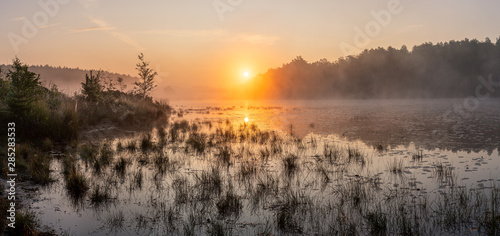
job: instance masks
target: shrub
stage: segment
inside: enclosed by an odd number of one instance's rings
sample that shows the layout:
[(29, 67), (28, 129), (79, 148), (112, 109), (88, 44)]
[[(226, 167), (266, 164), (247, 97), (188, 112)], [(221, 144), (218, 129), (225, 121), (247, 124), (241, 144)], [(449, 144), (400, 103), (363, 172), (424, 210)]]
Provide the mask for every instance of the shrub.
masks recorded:
[(87, 101), (93, 102), (97, 102), (102, 100), (102, 87), (100, 83), (100, 71), (97, 72), (97, 75), (92, 75), (92, 71), (90, 71), (90, 77), (87, 73), (85, 83), (82, 82), (82, 93), (85, 97)]

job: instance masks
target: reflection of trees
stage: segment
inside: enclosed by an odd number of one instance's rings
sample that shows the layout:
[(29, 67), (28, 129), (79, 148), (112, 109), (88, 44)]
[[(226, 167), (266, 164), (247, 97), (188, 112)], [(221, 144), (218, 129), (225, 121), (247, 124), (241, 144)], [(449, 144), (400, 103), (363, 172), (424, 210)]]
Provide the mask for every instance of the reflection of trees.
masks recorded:
[(496, 79), (500, 74), (500, 39), (494, 44), (488, 38), (482, 42), (475, 39), (471, 40), (453, 41), (438, 44), (426, 43), (413, 47), (410, 53), (404, 44), (399, 50), (391, 47), (366, 50), (358, 55), (341, 58), (334, 62), (323, 59), (317, 62), (309, 63), (299, 56), (281, 67), (269, 70), (265, 73), (258, 76), (253, 80), (254, 95), (259, 97), (290, 98), (330, 98), (334, 97), (351, 98), (383, 98), (406, 97), (413, 98), (458, 97), (471, 96), (475, 94), (475, 89), (479, 83), (477, 77), (492, 74)]

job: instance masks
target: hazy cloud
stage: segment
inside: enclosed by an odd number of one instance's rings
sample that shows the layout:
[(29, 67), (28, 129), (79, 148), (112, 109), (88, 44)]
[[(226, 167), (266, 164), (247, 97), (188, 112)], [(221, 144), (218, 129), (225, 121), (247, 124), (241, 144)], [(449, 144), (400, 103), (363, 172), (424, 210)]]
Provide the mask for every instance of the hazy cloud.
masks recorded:
[(227, 42), (243, 42), (255, 44), (272, 44), (280, 38), (276, 36), (271, 36), (259, 34), (235, 34), (223, 29), (213, 29), (211, 30), (157, 30), (143, 31), (138, 33), (167, 35), (176, 37), (197, 38), (201, 38), (204, 40), (217, 40)]
[(55, 26), (60, 25), (60, 23), (56, 23), (54, 24), (46, 25), (38, 27), (40, 29), (49, 28)]
[(112, 30), (116, 28), (114, 27), (109, 27), (105, 26), (107, 27), (92, 27), (86, 28), (72, 29), (71, 31), (75, 32), (79, 32), (94, 31), (95, 31)]
[(15, 18), (13, 18), (9, 21), (19, 21), (24, 19), (24, 17), (19, 17)]
[(116, 31), (116, 27), (112, 26), (111, 26), (105, 21), (104, 20), (92, 17), (89, 17), (90, 21), (99, 26), (84, 28), (74, 29), (70, 30), (73, 32), (77, 32), (98, 31), (102, 31), (109, 34), (113, 36), (119, 40), (131, 46), (136, 48), (138, 50), (143, 50), (144, 48), (139, 45), (135, 40), (124, 34)]

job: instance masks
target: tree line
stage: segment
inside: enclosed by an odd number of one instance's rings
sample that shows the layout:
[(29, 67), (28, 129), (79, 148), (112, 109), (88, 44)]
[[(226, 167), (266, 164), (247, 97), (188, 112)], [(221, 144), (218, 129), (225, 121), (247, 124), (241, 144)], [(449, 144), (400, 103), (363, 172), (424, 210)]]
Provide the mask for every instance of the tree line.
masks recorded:
[[(481, 82), (480, 77), (487, 78), (491, 76), (494, 81), (500, 81), (500, 38), (494, 43), (487, 37), (484, 41), (466, 39), (459, 41), (452, 41), (434, 44), (430, 42), (414, 46), (410, 52), (404, 44), (399, 50), (392, 47), (384, 48), (380, 47), (364, 51), (357, 55), (340, 58), (334, 62), (323, 59), (310, 63), (299, 56), (288, 63), (278, 68), (269, 69), (266, 73), (257, 75), (247, 86), (251, 95), (256, 98), (303, 99), (348, 98), (362, 99), (377, 98), (445, 98), (473, 96), (477, 87)], [(500, 97), (500, 88), (490, 95)]]

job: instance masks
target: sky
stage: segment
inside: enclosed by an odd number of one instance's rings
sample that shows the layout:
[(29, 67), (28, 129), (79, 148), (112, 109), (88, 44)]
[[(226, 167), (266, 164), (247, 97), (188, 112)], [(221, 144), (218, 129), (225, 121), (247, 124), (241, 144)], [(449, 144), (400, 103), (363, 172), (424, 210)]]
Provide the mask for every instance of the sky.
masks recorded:
[(16, 56), (29, 65), (46, 65), (108, 70), (112, 72), (136, 75), (135, 65), (138, 61), (137, 55), (142, 52), (159, 75), (158, 86), (189, 87), (205, 87), (229, 89), (260, 73), (265, 73), (268, 68), (278, 67), (298, 56), (312, 62), (325, 58), (331, 61), (370, 48), (407, 45), (408, 48), (426, 42), (434, 43), (467, 38), (483, 40), (488, 37), (494, 42), (500, 35), (499, 21), (500, 1), (489, 0), (481, 1), (450, 0), (434, 1), (388, 0), (358, 1), (322, 0), (311, 1), (295, 0), (122, 0), (37, 0), (24, 1), (0, 0), (0, 64), (9, 64)]

